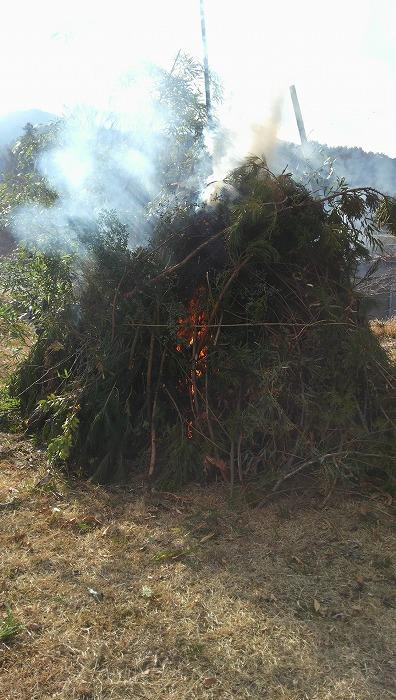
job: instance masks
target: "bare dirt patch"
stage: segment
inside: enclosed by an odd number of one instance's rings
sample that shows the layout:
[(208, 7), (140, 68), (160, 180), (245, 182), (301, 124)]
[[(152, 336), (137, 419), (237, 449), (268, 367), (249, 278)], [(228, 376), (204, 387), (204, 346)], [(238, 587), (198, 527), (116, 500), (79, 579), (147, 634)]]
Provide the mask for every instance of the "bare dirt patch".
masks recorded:
[(47, 471), (44, 455), (19, 437), (2, 435), (0, 441), (0, 615), (10, 608), (24, 629), (7, 643), (0, 643), (0, 696), (6, 700), (66, 699), (85, 700), (140, 698), (261, 698), (295, 700), (376, 700), (396, 697), (394, 651), (396, 639), (395, 558), (395, 526), (392, 499), (379, 490), (371, 497), (333, 494), (326, 502), (324, 493), (288, 497), (262, 509), (250, 509), (242, 502), (230, 503), (225, 487), (190, 487), (177, 494), (145, 493), (138, 483), (127, 490), (102, 488)]

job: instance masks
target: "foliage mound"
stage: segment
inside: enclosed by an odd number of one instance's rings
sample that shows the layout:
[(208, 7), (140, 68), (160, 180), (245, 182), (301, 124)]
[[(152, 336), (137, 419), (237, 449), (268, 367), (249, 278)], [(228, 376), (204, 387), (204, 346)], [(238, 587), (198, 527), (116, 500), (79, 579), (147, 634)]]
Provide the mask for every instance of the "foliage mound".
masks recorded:
[(190, 195), (150, 221), (154, 232), (147, 246), (130, 250), (126, 228), (112, 215), (103, 216), (85, 239), (86, 253), (84, 259), (22, 250), (2, 270), (9, 294), (15, 299), (26, 293), (22, 278), (37, 270), (33, 306), (38, 339), (12, 381), (12, 394), (18, 397), (30, 430), (46, 440), (51, 458), (80, 468), (97, 481), (121, 481), (137, 470), (172, 484), (218, 475), (234, 484), (256, 476), (278, 483), (308, 466), (348, 475), (374, 466), (393, 474), (396, 459), (394, 369), (359, 312), (359, 300), (352, 284), (358, 260), (366, 255), (387, 215), (386, 200), (373, 190), (341, 188), (320, 200), (286, 174), (273, 176), (262, 159), (254, 158), (232, 173), (221, 191), (208, 203), (199, 203)]

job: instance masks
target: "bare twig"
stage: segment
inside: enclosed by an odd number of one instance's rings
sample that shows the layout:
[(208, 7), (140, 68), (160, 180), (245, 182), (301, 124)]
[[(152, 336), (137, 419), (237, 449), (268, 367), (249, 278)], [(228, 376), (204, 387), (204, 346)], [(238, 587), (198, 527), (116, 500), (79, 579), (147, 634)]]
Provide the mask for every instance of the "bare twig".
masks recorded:
[(129, 354), (128, 365), (128, 369), (132, 369), (132, 361), (135, 352), (139, 334), (140, 327), (137, 327), (131, 347), (130, 353)]
[[(214, 433), (213, 428), (210, 417), (209, 401), (208, 388), (208, 370), (205, 373), (205, 395), (206, 415), (206, 419), (209, 433), (211, 440), (214, 445), (215, 442)], [(215, 455), (217, 459), (219, 456), (216, 446), (216, 451)]]
[(194, 325), (193, 332), (193, 341), (191, 349), (192, 351), (190, 376), (192, 405), (194, 414), (196, 420), (199, 420), (199, 408), (197, 392), (197, 384), (196, 380), (197, 376), (197, 358), (199, 350), (196, 350), (197, 344), (197, 329)]
[[(338, 326), (352, 326), (357, 325), (350, 321), (334, 321), (323, 319), (319, 319), (308, 323), (288, 322), (255, 322), (233, 323), (221, 323), (221, 327), (227, 328), (244, 327), (296, 327), (304, 328), (303, 330), (321, 325)], [(160, 328), (174, 328), (173, 324), (160, 324), (138, 323), (129, 323), (133, 327)], [(219, 324), (215, 323), (209, 324), (203, 323), (201, 324), (196, 324), (194, 328), (199, 329), (214, 328), (218, 329)]]
[(238, 475), (240, 483), (243, 483), (242, 459), (241, 453), (242, 437), (242, 433), (240, 433), (238, 438), (237, 447), (237, 457)]
[[(359, 187), (355, 188), (350, 188), (345, 191), (337, 191), (322, 198), (314, 199), (310, 195), (297, 202), (293, 202), (285, 206), (281, 206), (291, 200), (287, 197), (280, 202), (276, 203), (276, 211), (277, 215), (290, 210), (296, 209), (315, 204), (322, 204), (327, 203), (351, 193), (360, 193), (362, 194), (371, 193), (375, 194), (385, 200), (384, 194), (371, 187)], [(164, 270), (158, 275), (152, 279), (148, 280), (147, 284), (154, 284), (162, 280), (162, 279), (175, 273), (194, 257), (203, 249), (211, 243), (226, 234), (227, 228), (218, 232), (209, 238), (192, 251), (180, 262)], [(131, 298), (138, 290), (137, 286), (132, 290), (125, 294), (125, 298)], [(274, 204), (270, 201), (269, 205)], [(274, 215), (271, 212), (269, 216)]]
[[(245, 258), (235, 267), (221, 291), (214, 307), (208, 320), (208, 324), (204, 326), (208, 328), (212, 326), (218, 312), (221, 306), (221, 304), (228, 290), (232, 284), (235, 279), (246, 264), (250, 261), (251, 257)], [(200, 341), (198, 345), (197, 353), (198, 355), (201, 350), (206, 337), (206, 332), (201, 335)]]
[(220, 319), (217, 330), (214, 340), (213, 345), (216, 346), (217, 344), (221, 329), (223, 316), (223, 312), (220, 317)]
[(181, 425), (181, 435), (183, 440), (185, 432), (184, 430), (185, 428), (183, 418), (179, 408), (176, 402), (176, 401), (170, 392), (166, 385), (163, 385), (163, 389), (168, 396), (172, 403), (178, 415)]
[(233, 494), (235, 482), (235, 444), (234, 439), (231, 440), (230, 455), (230, 490), (232, 496)]
[(161, 359), (158, 378), (153, 403), (151, 419), (151, 449), (148, 476), (150, 479), (153, 475), (155, 470), (156, 456), (156, 427), (155, 420), (158, 397), (163, 367), (164, 362), (166, 354), (166, 348), (164, 348)]
[[(333, 459), (337, 457), (344, 457), (350, 453), (348, 452), (339, 452), (335, 453), (330, 453), (322, 455), (318, 455), (311, 459), (300, 464), (293, 470), (287, 473), (282, 475), (275, 484), (271, 491), (271, 495), (275, 493), (278, 489), (281, 484), (301, 471), (306, 468), (318, 462), (322, 462), (326, 459), (331, 458)], [(265, 503), (267, 499), (265, 499), (258, 505), (261, 505)]]
[[(171, 267), (167, 268), (157, 276), (148, 280), (147, 284), (155, 284), (165, 278), (173, 274), (185, 265), (192, 259), (203, 249), (215, 240), (219, 239), (224, 233), (223, 229), (221, 231), (214, 235), (209, 238), (188, 254), (183, 260), (176, 264)], [(125, 298), (131, 298), (138, 290), (137, 286), (129, 292), (125, 294)]]
[(117, 299), (120, 289), (122, 283), (125, 277), (126, 273), (126, 265), (123, 272), (123, 273), (119, 281), (115, 291), (113, 300), (112, 309), (112, 328), (111, 339), (112, 343), (114, 341), (115, 333), (115, 323), (116, 303)]
[(148, 359), (146, 380), (147, 402), (147, 408), (149, 420), (150, 420), (152, 411), (151, 404), (151, 389), (152, 373), (154, 350), (154, 333), (152, 332), (151, 334)]

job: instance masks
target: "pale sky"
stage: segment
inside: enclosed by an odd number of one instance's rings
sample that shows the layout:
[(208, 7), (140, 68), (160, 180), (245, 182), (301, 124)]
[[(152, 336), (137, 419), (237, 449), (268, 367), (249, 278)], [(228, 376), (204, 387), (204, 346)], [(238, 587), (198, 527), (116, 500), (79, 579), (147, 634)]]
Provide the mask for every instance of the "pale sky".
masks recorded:
[[(234, 128), (265, 121), (280, 99), (282, 107), (278, 136), (297, 142), (298, 136), (288, 90), (291, 83), (296, 85), (309, 138), (332, 145), (358, 146), (396, 156), (396, 0), (333, 0), (328, 4), (315, 0), (243, 0), (206, 0), (207, 26), (210, 65), (223, 81), (227, 98), (223, 111), (225, 123), (229, 119)], [(63, 3), (53, 0), (22, 1), (3, 4), (0, 31), (1, 87), (0, 96), (0, 114), (33, 107), (60, 113), (77, 104), (86, 103), (105, 108), (119, 100), (121, 77), (140, 60), (148, 60), (170, 68), (179, 49), (201, 59), (199, 0), (115, 0), (101, 3), (97, 0), (68, 0)]]

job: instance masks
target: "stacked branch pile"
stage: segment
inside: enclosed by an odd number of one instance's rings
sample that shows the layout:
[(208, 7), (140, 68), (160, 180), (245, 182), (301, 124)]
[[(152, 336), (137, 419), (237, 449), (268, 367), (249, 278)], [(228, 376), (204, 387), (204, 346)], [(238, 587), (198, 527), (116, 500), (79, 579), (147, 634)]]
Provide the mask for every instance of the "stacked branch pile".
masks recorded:
[[(168, 209), (151, 215), (152, 236), (149, 245), (131, 251), (126, 230), (111, 214), (102, 218), (85, 239), (88, 253), (83, 261), (64, 256), (18, 251), (21, 275), (35, 275), (47, 280), (45, 290), (36, 289), (39, 324), (37, 340), (12, 381), (12, 393), (19, 398), (28, 429), (47, 441), (51, 458), (79, 468), (98, 481), (123, 481), (136, 471), (173, 483), (220, 476), (232, 484), (260, 476), (276, 484), (303, 469), (319, 467), (332, 473), (350, 474), (375, 466), (393, 475), (396, 457), (395, 372), (362, 315), (353, 280), (358, 260), (365, 256), (378, 231), (389, 219), (389, 202), (373, 189), (350, 190), (344, 185), (324, 198), (316, 198), (288, 174), (274, 176), (261, 159), (252, 159), (232, 173), (216, 197), (202, 205), (191, 192)], [(13, 294), (17, 287), (14, 262)]]

